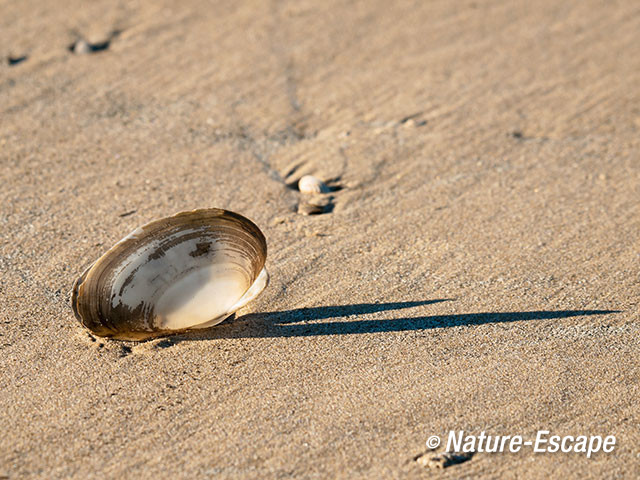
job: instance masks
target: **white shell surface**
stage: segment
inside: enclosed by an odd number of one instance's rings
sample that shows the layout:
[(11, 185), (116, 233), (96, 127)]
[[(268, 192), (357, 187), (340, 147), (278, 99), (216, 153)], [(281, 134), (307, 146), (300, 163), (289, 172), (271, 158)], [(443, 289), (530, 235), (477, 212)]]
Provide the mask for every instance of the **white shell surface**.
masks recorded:
[(318, 178), (311, 175), (306, 175), (301, 177), (298, 183), (298, 188), (301, 193), (325, 193), (329, 192), (328, 186)]
[[(196, 324), (189, 328), (207, 328), (221, 322), (230, 315), (238, 310), (255, 298), (262, 292), (269, 282), (269, 276), (267, 271), (264, 267), (258, 277), (248, 290), (244, 293), (246, 282), (240, 282), (238, 277), (229, 278), (228, 288), (233, 289), (237, 293), (244, 292), (240, 297), (235, 304), (223, 308), (219, 316), (205, 322)], [(214, 281), (206, 287), (208, 291), (212, 292), (212, 298), (215, 298), (216, 292), (220, 292), (219, 288), (225, 288)], [(227, 297), (215, 305), (218, 309), (222, 305), (227, 305), (231, 297)], [(180, 322), (179, 318), (184, 314), (177, 312), (173, 315), (174, 321)], [(199, 317), (203, 318), (210, 315), (210, 311), (206, 311), (204, 316)], [(175, 327), (178, 328), (186, 328), (184, 327)], [(197, 311), (202, 312), (202, 310)]]

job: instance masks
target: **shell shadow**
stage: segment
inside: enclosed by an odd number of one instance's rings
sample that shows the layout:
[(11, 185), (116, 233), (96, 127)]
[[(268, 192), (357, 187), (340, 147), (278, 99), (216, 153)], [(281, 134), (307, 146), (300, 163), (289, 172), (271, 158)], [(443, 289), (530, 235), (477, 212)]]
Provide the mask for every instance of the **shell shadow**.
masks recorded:
[(450, 301), (454, 299), (434, 299), (432, 300), (414, 301), (379, 303), (363, 303), (347, 305), (331, 306), (309, 307), (273, 312), (265, 312), (249, 314), (238, 318), (235, 322), (265, 322), (279, 325), (307, 321), (319, 320), (331, 318), (346, 317), (357, 315), (363, 315), (385, 311), (403, 309)]
[[(228, 320), (219, 325), (206, 330), (189, 332), (173, 337), (173, 342), (205, 340), (223, 338), (264, 338), (297, 337), (332, 335), (346, 335), (371, 333), (413, 331), (485, 324), (566, 318), (570, 317), (613, 314), (621, 312), (617, 310), (568, 310), (492, 312), (446, 315), (435, 315), (371, 320), (361, 319), (352, 319), (347, 317), (363, 315), (385, 311), (403, 309), (448, 301), (452, 299), (436, 299), (421, 301), (381, 303), (367, 303), (347, 305), (303, 308), (283, 311), (255, 313)], [(335, 319), (341, 317), (345, 319), (326, 322), (317, 322), (317, 320)]]

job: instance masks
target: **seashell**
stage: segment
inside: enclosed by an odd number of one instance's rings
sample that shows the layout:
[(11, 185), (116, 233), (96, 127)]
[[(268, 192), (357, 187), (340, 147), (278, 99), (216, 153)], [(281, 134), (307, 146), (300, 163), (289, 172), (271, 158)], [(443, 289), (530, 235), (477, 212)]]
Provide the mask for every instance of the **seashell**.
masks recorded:
[(318, 193), (326, 193), (330, 191), (329, 187), (323, 182), (319, 179), (311, 175), (306, 175), (301, 177), (298, 183), (298, 188), (301, 193), (307, 193), (311, 194)]
[(315, 196), (310, 199), (305, 201), (301, 201), (298, 206), (298, 213), (304, 215), (315, 215), (324, 213), (330, 210), (331, 206), (331, 198), (327, 198), (322, 196)]
[(86, 41), (82, 39), (77, 40), (72, 46), (72, 50), (74, 54), (78, 55), (82, 55), (86, 54), (91, 53), (92, 49), (90, 44)]
[(300, 202), (298, 206), (297, 212), (302, 215), (315, 215), (324, 213), (325, 209), (325, 206), (315, 205), (310, 203), (304, 202)]
[(81, 324), (97, 335), (125, 340), (139, 340), (194, 329), (210, 327), (221, 322), (261, 293), (268, 283), (269, 276), (264, 266), (267, 253), (266, 241), (260, 229), (252, 222), (239, 214), (219, 209), (201, 209), (181, 213), (151, 222), (137, 229), (117, 243), (84, 272), (74, 284), (71, 300), (73, 311)]

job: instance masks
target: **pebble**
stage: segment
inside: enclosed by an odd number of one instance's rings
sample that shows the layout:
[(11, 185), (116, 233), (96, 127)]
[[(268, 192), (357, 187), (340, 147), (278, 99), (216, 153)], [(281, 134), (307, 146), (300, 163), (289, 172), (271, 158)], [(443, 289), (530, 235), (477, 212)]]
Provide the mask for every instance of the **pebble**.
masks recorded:
[(314, 197), (308, 200), (303, 200), (299, 203), (298, 208), (298, 213), (304, 215), (308, 215), (321, 214), (327, 212), (331, 204), (331, 199), (323, 197)]
[(450, 466), (466, 462), (472, 458), (473, 453), (433, 453), (429, 452), (420, 456), (415, 459), (417, 463), (424, 467), (443, 469)]

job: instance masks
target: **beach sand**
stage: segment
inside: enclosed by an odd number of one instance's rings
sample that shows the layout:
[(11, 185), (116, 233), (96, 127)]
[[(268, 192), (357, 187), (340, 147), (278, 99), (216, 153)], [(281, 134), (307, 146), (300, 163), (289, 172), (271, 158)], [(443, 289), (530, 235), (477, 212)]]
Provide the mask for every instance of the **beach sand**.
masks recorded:
[[(0, 297), (0, 478), (226, 478), (637, 478), (640, 474), (640, 155), (640, 10), (634, 1), (520, 1), (213, 2), (5, 1), (0, 2)], [(93, 338), (74, 318), (67, 296), (76, 277), (115, 242), (143, 223), (181, 211), (207, 207), (231, 209), (253, 219), (268, 239), (271, 283), (262, 295), (227, 322), (206, 331), (138, 343)], [(440, 471), (414, 460), (428, 451), (425, 442), (431, 434), (445, 438), (450, 430), (534, 438), (539, 429), (562, 435), (616, 435), (616, 450), (588, 458), (578, 453), (478, 453), (469, 460)], [(302, 195), (291, 186), (305, 173), (333, 182), (328, 213), (306, 216), (296, 213)], [(76, 55), (69, 47), (82, 38), (89, 53)]]

